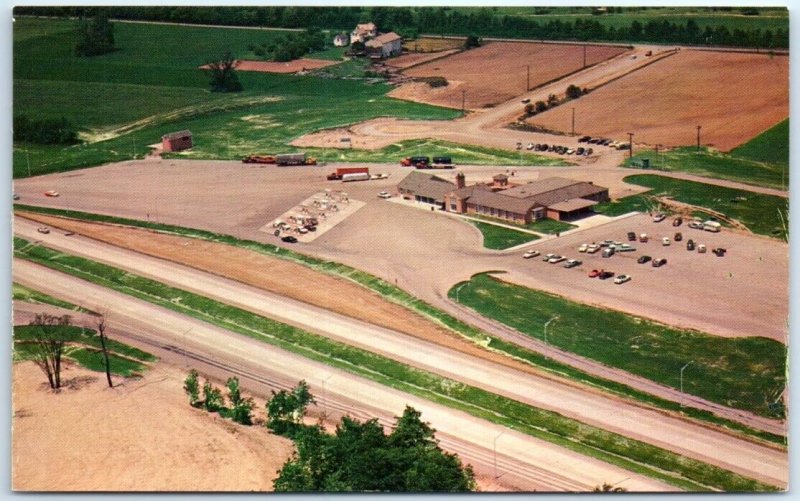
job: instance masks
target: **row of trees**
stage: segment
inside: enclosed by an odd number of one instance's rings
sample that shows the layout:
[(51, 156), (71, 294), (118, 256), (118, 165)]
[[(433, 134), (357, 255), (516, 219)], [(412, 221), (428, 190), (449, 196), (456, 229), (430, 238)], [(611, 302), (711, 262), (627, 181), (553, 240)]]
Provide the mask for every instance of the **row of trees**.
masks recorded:
[[(470, 465), (463, 466), (458, 456), (442, 451), (434, 435), (435, 430), (421, 420), (421, 413), (409, 406), (397, 420), (394, 429), (388, 436), (375, 418), (362, 423), (345, 415), (333, 435), (326, 433), (320, 424), (310, 426), (302, 423), (308, 406), (316, 402), (306, 382), (301, 380), (292, 390), (272, 391), (272, 396), (266, 404), (266, 427), (275, 433), (291, 438), (296, 443), (296, 452), (282, 467), (275, 482), (275, 490), (279, 492), (457, 492), (469, 491), (475, 488), (474, 474)], [(185, 381), (184, 389), (192, 406), (221, 414), (243, 424), (253, 424), (253, 400), (241, 397), (238, 378), (229, 378), (226, 384), (232, 408), (224, 407), (222, 393), (206, 380), (201, 388), (198, 372), (192, 369)]]
[(301, 57), (313, 51), (317, 51), (325, 49), (326, 43), (326, 38), (320, 29), (310, 28), (305, 31), (298, 33), (290, 33), (268, 44), (264, 43), (259, 46), (250, 46), (249, 49), (253, 51), (256, 55), (263, 57), (268, 60), (282, 62), (290, 61)]
[(541, 100), (534, 103), (527, 103), (524, 108), (525, 114), (528, 116), (532, 116), (569, 101), (580, 97), (588, 93), (588, 89), (584, 88), (583, 89), (575, 85), (569, 85), (565, 92), (565, 96), (563, 99), (559, 99), (555, 94), (550, 94), (546, 102)]
[(78, 133), (74, 125), (64, 117), (60, 118), (31, 119), (25, 114), (14, 116), (13, 121), (13, 135), (14, 141), (20, 141), (41, 144), (74, 144), (79, 142)]
[[(468, 9), (401, 7), (113, 7), (104, 9), (109, 17), (116, 18), (207, 24), (302, 28), (317, 26), (340, 30), (350, 30), (356, 23), (372, 21), (384, 31), (395, 31), (401, 33), (427, 33), (558, 40), (582, 40), (628, 42), (647, 42), (771, 48), (789, 48), (789, 28), (776, 30), (744, 29), (730, 29), (722, 22), (702, 28), (692, 19), (680, 22), (653, 19), (645, 23), (635, 20), (629, 23), (616, 26), (599, 21), (597, 17), (577, 17), (572, 21), (557, 20), (541, 21), (529, 16), (505, 15), (492, 8)], [(16, 7), (15, 14), (78, 16), (93, 12), (84, 8)]]

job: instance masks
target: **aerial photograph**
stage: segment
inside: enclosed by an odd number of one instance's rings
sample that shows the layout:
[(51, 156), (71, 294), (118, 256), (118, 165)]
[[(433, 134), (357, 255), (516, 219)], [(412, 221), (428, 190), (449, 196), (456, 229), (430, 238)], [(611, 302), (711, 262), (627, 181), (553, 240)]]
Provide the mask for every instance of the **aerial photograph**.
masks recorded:
[(10, 489), (17, 492), (584, 493), (780, 493), (789, 490), (789, 9), (784, 6), (515, 6), (287, 5), (201, 6), (9, 6), (11, 65), (10, 210)]

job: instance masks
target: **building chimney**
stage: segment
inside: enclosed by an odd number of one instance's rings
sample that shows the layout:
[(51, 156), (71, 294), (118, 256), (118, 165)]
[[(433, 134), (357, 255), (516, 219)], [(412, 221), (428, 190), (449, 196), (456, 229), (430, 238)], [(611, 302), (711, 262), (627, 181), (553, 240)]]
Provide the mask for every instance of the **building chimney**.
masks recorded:
[(456, 189), (460, 189), (465, 187), (465, 176), (462, 172), (458, 172), (456, 176)]

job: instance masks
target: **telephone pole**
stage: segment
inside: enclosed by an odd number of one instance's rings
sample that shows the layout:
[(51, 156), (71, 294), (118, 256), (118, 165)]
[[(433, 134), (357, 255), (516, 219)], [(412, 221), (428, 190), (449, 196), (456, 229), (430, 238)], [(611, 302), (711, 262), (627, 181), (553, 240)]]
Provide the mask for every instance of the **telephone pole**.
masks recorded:
[(572, 118), (571, 135), (574, 136), (575, 134), (575, 109), (576, 108), (572, 107)]
[(627, 133), (629, 136), (629, 158), (632, 158), (633, 153), (632, 138), (634, 134), (629, 132)]
[(463, 88), (462, 91), (462, 117), (466, 116), (465, 115), (465, 94), (466, 92)]
[(697, 146), (696, 148), (699, 153), (700, 147), (700, 132), (701, 126), (699, 125), (696, 126), (697, 132)]
[(530, 66), (528, 63), (527, 68), (527, 73), (526, 88), (526, 92), (530, 90)]
[(586, 62), (587, 46), (584, 42), (583, 49), (583, 67), (585, 68), (587, 64)]

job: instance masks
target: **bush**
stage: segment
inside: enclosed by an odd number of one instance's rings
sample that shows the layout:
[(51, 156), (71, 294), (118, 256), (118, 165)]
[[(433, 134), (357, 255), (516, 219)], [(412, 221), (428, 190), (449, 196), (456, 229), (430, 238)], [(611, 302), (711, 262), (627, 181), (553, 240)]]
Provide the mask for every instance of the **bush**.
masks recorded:
[(29, 118), (25, 115), (19, 115), (13, 118), (13, 137), (15, 141), (22, 141), (39, 144), (74, 144), (79, 142), (76, 130), (70, 121), (63, 117), (58, 119), (48, 119), (34, 120)]
[(189, 398), (190, 405), (193, 407), (199, 407), (199, 389), (198, 372), (193, 368), (185, 380), (184, 385), (184, 391), (188, 394)]
[(583, 90), (579, 87), (574, 85), (570, 85), (566, 90), (566, 95), (568, 99), (575, 99), (579, 98), (583, 94)]
[(476, 35), (472, 34), (473, 35), (468, 35), (465, 41), (464, 48), (469, 49), (481, 46), (482, 42), (481, 38)]
[(545, 102), (540, 100), (535, 103), (535, 112), (540, 113), (547, 110), (548, 106)]

